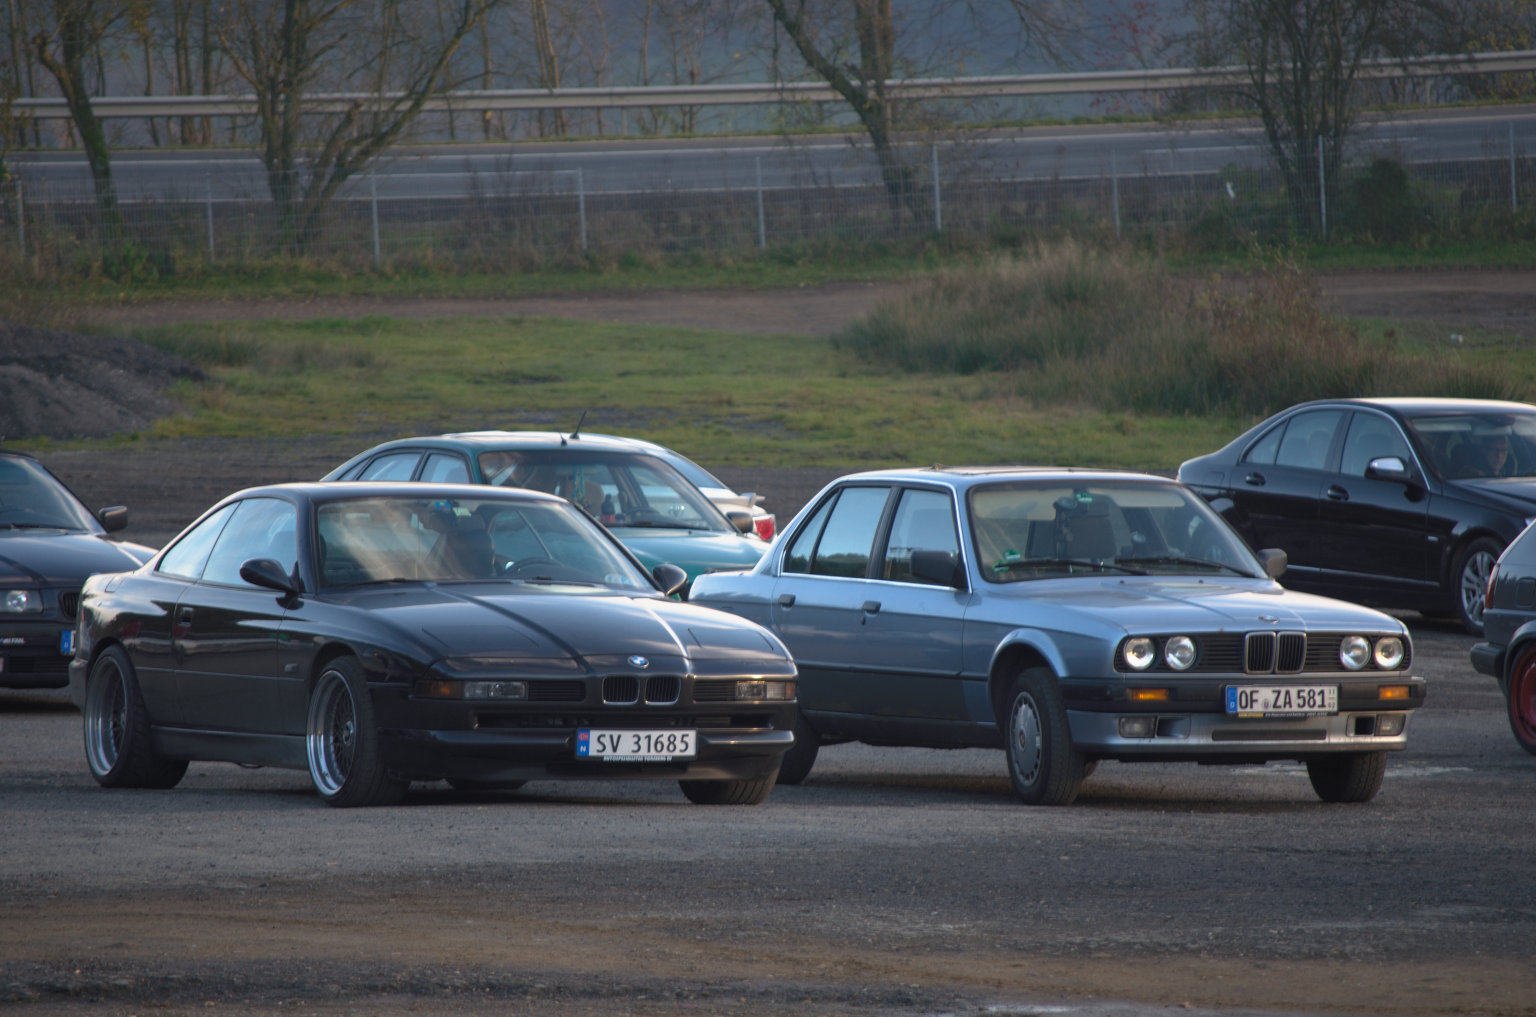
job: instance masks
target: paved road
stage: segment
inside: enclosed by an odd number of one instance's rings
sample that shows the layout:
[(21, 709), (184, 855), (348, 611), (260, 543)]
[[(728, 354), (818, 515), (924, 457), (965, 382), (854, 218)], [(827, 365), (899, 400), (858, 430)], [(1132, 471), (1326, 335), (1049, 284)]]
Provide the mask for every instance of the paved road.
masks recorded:
[(470, 796), (420, 784), (401, 808), (337, 813), (316, 801), (303, 774), (197, 763), (173, 792), (107, 792), (90, 782), (80, 753), (80, 718), (59, 694), (0, 693), (0, 1009), (19, 1014), (134, 1013), (163, 1004), (178, 1013), (529, 1013), (937, 1014), (989, 1008), (1002, 1013), (1136, 1014), (1167, 1006), (1194, 1013), (1536, 1014), (1536, 761), (1514, 745), (1493, 686), (1465, 663), (1470, 639), (1447, 628), (1419, 624), (1416, 670), (1431, 678), (1431, 695), (1373, 804), (1335, 807), (1316, 802), (1301, 767), (1101, 766), (1074, 807), (1030, 810), (1014, 802), (997, 752), (829, 747), (804, 786), (778, 789), (758, 808), (690, 807), (673, 784), (532, 784), (516, 794)]

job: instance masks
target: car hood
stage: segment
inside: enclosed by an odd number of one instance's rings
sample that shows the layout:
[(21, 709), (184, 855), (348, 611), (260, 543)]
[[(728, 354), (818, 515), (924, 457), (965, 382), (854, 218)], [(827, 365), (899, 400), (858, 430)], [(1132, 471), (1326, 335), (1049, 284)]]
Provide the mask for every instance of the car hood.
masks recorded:
[(1173, 577), (1115, 577), (1044, 580), (1005, 586), (1007, 600), (1028, 600), (1032, 618), (1037, 611), (1054, 616), (1057, 626), (1071, 628), (1076, 621), (1091, 617), (1107, 627), (1119, 631), (1162, 632), (1270, 629), (1300, 631), (1323, 629), (1404, 630), (1401, 622), (1376, 610), (1330, 598), (1287, 590), (1274, 583), (1259, 579)]
[(712, 571), (749, 569), (757, 564), (770, 545), (759, 539), (739, 534), (679, 529), (662, 529), (643, 527), (610, 527), (613, 534), (650, 569), (661, 563), (671, 563), (684, 569), (691, 581), (700, 574)]
[(0, 584), (26, 582), (60, 585), (77, 585), (91, 574), (134, 570), (153, 555), (153, 549), (135, 544), (112, 541), (96, 534), (55, 530), (28, 530), (24, 531), (0, 531)]
[(1445, 482), (1448, 486), (1477, 493), (1514, 506), (1520, 511), (1531, 512), (1536, 506), (1536, 478), (1525, 477), (1489, 478), (1463, 478)]
[(720, 612), (654, 597), (636, 597), (564, 586), (559, 593), (537, 585), (486, 583), (383, 589), (346, 597), (354, 606), (367, 607), (375, 618), (419, 639), (431, 656), (459, 658), (511, 658), (570, 661), (601, 671), (639, 655), (657, 667), (689, 671), (707, 670), (710, 662), (729, 661), (783, 673), (791, 658), (777, 638), (755, 624)]

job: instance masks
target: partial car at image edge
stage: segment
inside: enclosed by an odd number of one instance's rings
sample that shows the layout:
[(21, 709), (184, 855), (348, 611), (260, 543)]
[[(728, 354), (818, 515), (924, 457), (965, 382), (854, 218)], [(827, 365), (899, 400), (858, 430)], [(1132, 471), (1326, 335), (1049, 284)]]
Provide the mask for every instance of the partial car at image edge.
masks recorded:
[(1536, 525), (1528, 527), (1504, 550), (1491, 571), (1484, 617), (1484, 639), (1473, 646), (1470, 652), (1470, 661), (1475, 670), (1496, 680), (1503, 700), (1510, 729), (1517, 743), (1528, 753), (1536, 756)]

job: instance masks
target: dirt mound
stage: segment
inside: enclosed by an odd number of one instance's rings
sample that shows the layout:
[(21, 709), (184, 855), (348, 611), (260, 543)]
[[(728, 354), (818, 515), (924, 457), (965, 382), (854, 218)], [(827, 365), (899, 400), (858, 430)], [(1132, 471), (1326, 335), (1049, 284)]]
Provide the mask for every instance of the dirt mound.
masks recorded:
[(101, 437), (139, 430), (156, 420), (181, 409), (164, 391), (179, 377), (202, 378), (204, 373), (192, 363), (135, 340), (87, 336), (0, 321), (0, 439)]

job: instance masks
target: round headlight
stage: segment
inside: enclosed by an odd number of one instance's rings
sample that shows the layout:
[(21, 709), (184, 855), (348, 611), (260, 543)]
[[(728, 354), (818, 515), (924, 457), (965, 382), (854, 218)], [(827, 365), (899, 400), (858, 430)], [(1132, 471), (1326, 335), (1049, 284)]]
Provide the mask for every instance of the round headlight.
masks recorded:
[(42, 607), (40, 595), (36, 591), (24, 589), (5, 590), (0, 597), (0, 610), (11, 613), (32, 612), (41, 611)]
[(1400, 667), (1405, 657), (1405, 648), (1401, 637), (1392, 636), (1379, 639), (1375, 645), (1374, 660), (1378, 667), (1385, 670), (1392, 670)]
[(1352, 635), (1344, 638), (1341, 642), (1339, 652), (1339, 658), (1342, 665), (1348, 670), (1359, 670), (1366, 666), (1371, 657), (1371, 647), (1369, 641), (1362, 636)]
[(1183, 671), (1192, 666), (1196, 657), (1196, 649), (1194, 641), (1188, 636), (1174, 636), (1167, 641), (1164, 650), (1164, 659), (1168, 666), (1177, 671)]
[(1145, 670), (1151, 666), (1155, 659), (1155, 645), (1150, 638), (1138, 637), (1129, 640), (1124, 644), (1122, 652), (1123, 659), (1127, 666), (1138, 671)]

